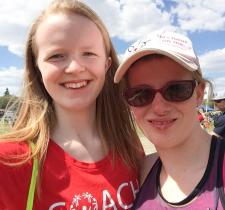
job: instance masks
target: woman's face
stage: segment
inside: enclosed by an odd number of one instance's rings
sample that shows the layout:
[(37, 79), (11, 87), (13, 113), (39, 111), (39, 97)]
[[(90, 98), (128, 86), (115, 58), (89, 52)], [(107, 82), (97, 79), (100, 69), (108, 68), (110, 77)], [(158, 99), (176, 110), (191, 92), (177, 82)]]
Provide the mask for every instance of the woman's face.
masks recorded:
[(37, 59), (37, 63), (42, 76), (43, 83), (46, 89), (53, 100), (56, 108), (59, 108), (69, 110), (80, 110), (82, 109), (89, 110), (94, 107), (96, 99), (103, 87), (106, 73), (110, 65), (110, 58), (106, 57), (105, 47), (102, 35), (95, 23), (83, 16), (75, 14), (59, 14), (50, 14), (39, 26), (36, 33)]
[[(161, 93), (157, 92), (152, 102), (144, 106), (138, 107), (131, 107), (131, 109), (139, 126), (149, 140), (159, 148), (167, 148), (176, 146), (180, 144), (191, 135), (194, 130), (199, 124), (197, 117), (197, 111), (196, 107), (201, 104), (204, 93), (204, 87), (201, 85), (197, 85), (192, 96), (187, 100), (180, 102), (171, 102), (162, 97)], [(135, 87), (139, 85), (148, 85), (155, 89), (160, 89), (169, 82), (177, 80), (193, 80), (192, 73), (168, 57), (161, 57), (152, 59), (140, 60), (130, 67), (128, 74), (128, 82), (130, 87)]]
[(216, 101), (215, 100), (215, 105), (220, 111), (224, 112), (225, 110), (225, 99), (222, 100)]

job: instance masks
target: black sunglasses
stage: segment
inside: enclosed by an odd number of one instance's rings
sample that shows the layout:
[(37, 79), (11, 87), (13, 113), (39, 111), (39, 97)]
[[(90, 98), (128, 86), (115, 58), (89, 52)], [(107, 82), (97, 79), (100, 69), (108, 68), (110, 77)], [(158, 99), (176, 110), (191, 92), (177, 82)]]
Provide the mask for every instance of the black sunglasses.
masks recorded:
[(167, 83), (166, 85), (159, 89), (154, 89), (148, 85), (141, 85), (134, 87), (125, 89), (125, 90), (123, 94), (127, 102), (130, 106), (139, 107), (152, 103), (153, 100), (157, 92), (158, 92), (162, 95), (165, 100), (172, 102), (182, 102), (190, 98), (193, 94), (195, 88), (197, 84), (197, 80), (182, 80), (178, 81), (172, 81)]

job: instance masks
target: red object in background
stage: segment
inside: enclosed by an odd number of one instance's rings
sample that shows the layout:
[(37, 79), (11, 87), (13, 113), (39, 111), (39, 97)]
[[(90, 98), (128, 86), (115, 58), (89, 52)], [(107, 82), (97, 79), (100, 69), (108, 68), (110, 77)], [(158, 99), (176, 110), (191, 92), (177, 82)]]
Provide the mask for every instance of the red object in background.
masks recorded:
[(202, 114), (200, 113), (198, 113), (198, 119), (201, 123), (204, 119), (204, 118)]

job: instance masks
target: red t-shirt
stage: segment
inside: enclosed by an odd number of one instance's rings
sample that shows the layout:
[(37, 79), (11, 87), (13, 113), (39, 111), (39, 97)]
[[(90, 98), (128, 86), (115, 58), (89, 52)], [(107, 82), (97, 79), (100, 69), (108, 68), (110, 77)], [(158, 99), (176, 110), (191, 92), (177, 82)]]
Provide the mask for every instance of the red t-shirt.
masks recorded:
[[(79, 209), (92, 210), (130, 209), (139, 189), (136, 172), (127, 167), (120, 158), (116, 158), (114, 165), (112, 163), (112, 155), (110, 154), (102, 160), (95, 163), (84, 163), (76, 160), (68, 154), (56, 144), (52, 141), (50, 141), (47, 155), (43, 170), (41, 185), (41, 191), (39, 200), (37, 195), (35, 196), (34, 207), (35, 210), (64, 210), (66, 209), (75, 210)], [(20, 167), (11, 167), (0, 164), (0, 178), (1, 182), (0, 189), (0, 210), (25, 210), (31, 175), (32, 167), (32, 163), (28, 163)], [(14, 154), (20, 154), (27, 151), (28, 147), (24, 144), (10, 144), (0, 145), (0, 155), (9, 153)]]

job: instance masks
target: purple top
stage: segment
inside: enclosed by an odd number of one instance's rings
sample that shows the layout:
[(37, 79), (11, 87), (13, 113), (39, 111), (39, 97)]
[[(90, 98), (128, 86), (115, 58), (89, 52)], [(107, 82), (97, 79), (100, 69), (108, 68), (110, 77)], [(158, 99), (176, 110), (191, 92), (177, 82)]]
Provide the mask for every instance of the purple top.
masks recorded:
[(146, 179), (139, 192), (134, 205), (133, 209), (138, 210), (173, 210), (177, 209), (188, 210), (223, 210), (223, 208), (220, 200), (219, 195), (217, 184), (218, 159), (220, 143), (221, 141), (217, 140), (215, 136), (212, 137), (209, 159), (206, 170), (202, 178), (190, 195), (188, 195), (185, 199), (178, 203), (171, 203), (166, 200), (160, 192), (159, 187), (159, 175), (161, 170), (162, 164), (160, 159), (158, 159), (150, 171)]

